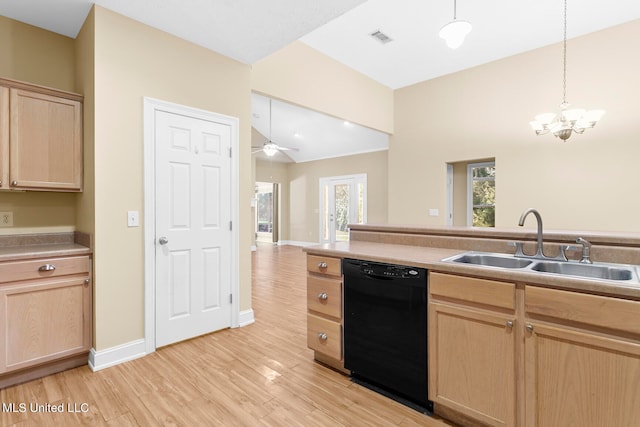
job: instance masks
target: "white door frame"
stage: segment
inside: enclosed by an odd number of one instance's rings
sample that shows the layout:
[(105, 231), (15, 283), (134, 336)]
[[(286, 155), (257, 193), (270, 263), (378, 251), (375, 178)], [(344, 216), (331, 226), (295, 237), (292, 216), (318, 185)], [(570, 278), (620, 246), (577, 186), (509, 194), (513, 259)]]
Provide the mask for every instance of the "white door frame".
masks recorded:
[(156, 263), (155, 256), (156, 252), (155, 239), (155, 174), (155, 111), (161, 111), (229, 125), (231, 130), (231, 220), (233, 225), (231, 240), (231, 289), (232, 297), (231, 320), (231, 327), (239, 327), (239, 200), (239, 158), (235, 153), (239, 153), (239, 122), (237, 118), (160, 100), (144, 97), (143, 102), (144, 124), (143, 122), (144, 136), (144, 255), (145, 260), (144, 279), (145, 286), (144, 321), (145, 353), (152, 353), (156, 350), (155, 311), (155, 279)]

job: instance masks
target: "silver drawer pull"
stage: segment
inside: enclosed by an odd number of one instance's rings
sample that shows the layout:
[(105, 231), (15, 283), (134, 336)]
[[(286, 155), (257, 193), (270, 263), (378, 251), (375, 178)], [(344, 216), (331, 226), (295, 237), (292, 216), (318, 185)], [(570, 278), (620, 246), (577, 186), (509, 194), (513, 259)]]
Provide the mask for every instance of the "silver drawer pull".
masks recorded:
[(319, 332), (317, 335), (319, 340), (323, 341), (327, 341), (327, 334), (322, 332)]
[(534, 329), (534, 326), (530, 324), (528, 324), (526, 325), (526, 329), (529, 333), (533, 333)]
[(328, 298), (328, 296), (326, 292), (322, 292), (318, 294), (318, 299), (324, 301), (326, 301)]
[(56, 269), (55, 265), (51, 264), (47, 264), (40, 266), (38, 270), (41, 271), (55, 271)]
[(318, 268), (322, 269), (326, 269), (327, 267), (327, 263), (325, 262), (322, 262), (318, 263)]
[(513, 321), (507, 321), (506, 324), (507, 328), (512, 329), (514, 324)]

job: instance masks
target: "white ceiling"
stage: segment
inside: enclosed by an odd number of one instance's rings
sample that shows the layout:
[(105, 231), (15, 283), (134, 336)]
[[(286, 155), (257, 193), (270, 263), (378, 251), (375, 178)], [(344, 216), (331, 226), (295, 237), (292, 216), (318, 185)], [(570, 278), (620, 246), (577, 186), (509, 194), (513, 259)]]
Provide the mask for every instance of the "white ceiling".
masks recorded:
[[(469, 21), (473, 28), (461, 47), (455, 50), (449, 49), (438, 35), (439, 29), (453, 19), (453, 0), (369, 0), (300, 39), (308, 45), (389, 87), (395, 89), (562, 41), (564, 5), (563, 0), (457, 0), (457, 19)], [(640, 18), (640, 0), (568, 0), (567, 25), (568, 39)], [(383, 45), (368, 35), (379, 29), (394, 40)], [(561, 50), (556, 58), (550, 58), (551, 63), (561, 59)]]
[[(457, 18), (469, 21), (474, 27), (462, 46), (456, 50), (449, 49), (437, 35), (439, 29), (453, 18), (453, 0), (128, 0), (0, 0), (1, 15), (71, 37), (76, 36), (93, 3), (245, 63), (252, 64), (298, 39), (325, 54), (391, 88), (395, 89), (561, 41), (562, 37), (563, 0), (457, 0)], [(363, 140), (359, 140), (337, 120), (330, 126), (325, 115), (315, 126), (307, 124), (303, 135), (314, 135), (313, 141), (300, 146), (300, 152), (290, 154), (296, 162), (334, 156), (358, 151), (370, 143), (373, 149), (380, 149), (379, 143), (387, 135), (362, 131)], [(568, 38), (574, 37), (640, 18), (640, 0), (568, 0)], [(317, 114), (282, 104), (282, 115), (274, 113), (273, 140), (280, 145), (292, 147), (303, 142), (288, 137), (289, 123), (299, 123), (298, 127)], [(368, 35), (379, 29), (394, 40), (383, 45)], [(269, 135), (263, 124), (254, 119), (256, 128)], [(550, 64), (560, 59), (560, 50), (557, 58), (550, 58)], [(333, 129), (339, 133), (329, 134), (327, 129)], [(345, 134), (353, 144), (345, 142)], [(255, 146), (263, 141), (252, 141)]]
[(265, 57), (366, 0), (314, 0), (310, 1), (288, 0), (99, 0), (0, 0), (0, 15), (37, 26), (72, 38), (76, 37), (93, 4), (95, 4), (219, 53), (244, 63), (251, 64)]
[(279, 146), (294, 149), (270, 158), (260, 153), (259, 158), (283, 162), (302, 162), (388, 149), (388, 135), (356, 124), (351, 123), (320, 113), (277, 100), (272, 100), (270, 108), (268, 97), (252, 93), (252, 127), (257, 131), (252, 138), (252, 144), (259, 147), (270, 140)]

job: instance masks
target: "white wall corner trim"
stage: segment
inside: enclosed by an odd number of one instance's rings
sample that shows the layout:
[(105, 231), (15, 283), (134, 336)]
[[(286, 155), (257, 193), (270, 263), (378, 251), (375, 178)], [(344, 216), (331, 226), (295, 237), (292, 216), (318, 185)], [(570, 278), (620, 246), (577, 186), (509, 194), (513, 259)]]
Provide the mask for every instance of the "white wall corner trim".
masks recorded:
[(253, 309), (250, 309), (242, 311), (239, 314), (239, 322), (238, 326), (241, 327), (247, 326), (255, 322), (254, 313)]
[(140, 339), (125, 344), (99, 351), (97, 351), (92, 347), (90, 351), (88, 365), (93, 372), (120, 364), (132, 360), (146, 356), (146, 345), (144, 339)]

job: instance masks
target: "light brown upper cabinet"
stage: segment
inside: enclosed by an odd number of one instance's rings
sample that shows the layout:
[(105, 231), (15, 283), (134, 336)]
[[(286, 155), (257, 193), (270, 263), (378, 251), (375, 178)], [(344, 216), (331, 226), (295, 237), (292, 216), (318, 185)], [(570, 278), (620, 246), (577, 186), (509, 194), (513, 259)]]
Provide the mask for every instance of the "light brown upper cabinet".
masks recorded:
[(76, 94), (8, 80), (0, 79), (0, 189), (82, 192), (83, 163), (82, 152), (82, 96)]

